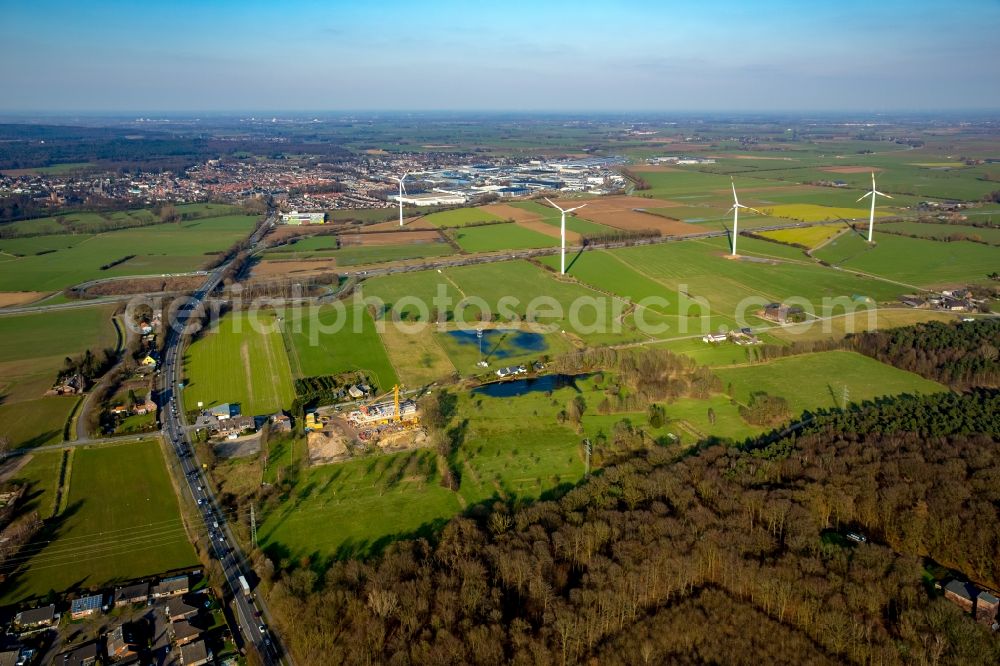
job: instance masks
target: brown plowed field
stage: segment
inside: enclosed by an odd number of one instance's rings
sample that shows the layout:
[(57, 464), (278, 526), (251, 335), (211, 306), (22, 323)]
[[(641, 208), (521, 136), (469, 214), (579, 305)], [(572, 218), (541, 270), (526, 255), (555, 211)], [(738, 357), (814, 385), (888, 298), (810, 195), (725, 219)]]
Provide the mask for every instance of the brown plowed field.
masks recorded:
[(541, 218), (537, 214), (508, 204), (498, 203), (482, 206), (482, 210), (497, 216), (503, 219), (511, 219), (517, 222), (530, 222), (537, 221)]
[[(364, 230), (379, 231), (388, 231), (399, 230), (399, 223), (397, 219), (364, 226)], [(427, 222), (421, 217), (412, 217), (404, 217), (404, 227), (415, 229), (435, 229), (433, 225)]]
[[(586, 200), (587, 207), (576, 213), (579, 217), (622, 230), (638, 230), (655, 229), (666, 235), (679, 235), (703, 233), (704, 229), (694, 225), (643, 212), (635, 209), (669, 208), (681, 205), (668, 200), (623, 196), (613, 196)], [(558, 200), (557, 204), (563, 207), (570, 207), (584, 203), (579, 200)]]

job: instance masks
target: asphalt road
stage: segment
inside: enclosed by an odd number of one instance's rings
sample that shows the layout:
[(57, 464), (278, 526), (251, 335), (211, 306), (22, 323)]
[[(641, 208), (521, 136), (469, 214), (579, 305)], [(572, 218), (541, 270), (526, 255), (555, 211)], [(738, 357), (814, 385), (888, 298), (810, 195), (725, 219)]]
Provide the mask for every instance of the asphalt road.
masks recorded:
[[(258, 652), (264, 664), (281, 664), (282, 660), (273, 642), (274, 638), (266, 628), (261, 631), (263, 619), (269, 616), (262, 600), (245, 594), (238, 579), (250, 571), (239, 545), (235, 540), (208, 481), (194, 456), (184, 416), (184, 406), (178, 394), (178, 383), (182, 378), (181, 368), (183, 353), (178, 327), (168, 327), (160, 374), (160, 412), (164, 435), (171, 448), (178, 457), (187, 487), (198, 506), (216, 559), (220, 562), (228, 586), (233, 596), (233, 604), (243, 645)], [(198, 304), (219, 285), (228, 262), (210, 272), (205, 282), (183, 309), (178, 312), (179, 324), (184, 324)], [(256, 242), (269, 225), (268, 220), (251, 237), (251, 242)]]

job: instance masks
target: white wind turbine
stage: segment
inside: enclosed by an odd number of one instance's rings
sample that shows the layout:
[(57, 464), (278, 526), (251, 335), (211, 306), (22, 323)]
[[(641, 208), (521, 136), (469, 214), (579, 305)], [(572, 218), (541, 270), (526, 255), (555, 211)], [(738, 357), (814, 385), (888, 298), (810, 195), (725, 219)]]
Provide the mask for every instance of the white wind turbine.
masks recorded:
[(398, 200), (399, 206), (399, 226), (403, 226), (403, 198), (405, 191), (404, 180), (410, 174), (407, 172), (402, 175), (402, 177), (391, 177), (399, 182), (399, 196)]
[(865, 198), (870, 196), (871, 200), (870, 217), (868, 235), (867, 241), (872, 244), (873, 235), (874, 215), (877, 196), (882, 196), (892, 200), (892, 196), (877, 191), (875, 185), (875, 175), (873, 170), (872, 172), (872, 189), (857, 200), (859, 202)]
[(561, 266), (560, 273), (565, 275), (566, 229), (566, 214), (577, 210), (585, 206), (585, 204), (569, 209), (563, 209), (547, 198), (544, 199), (561, 212)]
[(731, 182), (734, 199), (734, 204), (729, 210), (733, 212), (734, 216), (733, 227), (732, 252), (731, 251), (732, 256), (736, 256), (736, 248), (738, 233), (738, 219), (739, 209), (742, 208), (764, 215), (757, 209), (740, 204), (738, 200), (733, 179), (731, 177)]

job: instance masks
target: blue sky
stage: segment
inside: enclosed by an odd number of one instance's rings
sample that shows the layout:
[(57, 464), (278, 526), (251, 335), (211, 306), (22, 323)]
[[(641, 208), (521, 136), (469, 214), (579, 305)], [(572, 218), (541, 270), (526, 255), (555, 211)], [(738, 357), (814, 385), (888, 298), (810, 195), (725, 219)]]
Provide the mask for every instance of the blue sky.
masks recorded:
[(732, 111), (1000, 109), (1000, 0), (841, 2), (670, 1), (482, 2), (335, 2), (173, 1), (64, 2), (4, 0), (0, 9), (0, 75), (4, 84), (0, 110), (77, 111), (375, 110)]

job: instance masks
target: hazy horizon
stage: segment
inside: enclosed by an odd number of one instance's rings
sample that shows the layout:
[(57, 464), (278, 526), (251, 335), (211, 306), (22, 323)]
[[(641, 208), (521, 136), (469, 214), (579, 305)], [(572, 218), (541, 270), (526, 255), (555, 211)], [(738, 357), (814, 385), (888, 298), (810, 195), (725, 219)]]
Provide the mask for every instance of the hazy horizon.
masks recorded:
[(649, 2), (509, 3), (488, 9), (450, 1), (416, 5), (395, 1), (363, 6), (293, 2), (278, 6), (257, 2), (137, 4), (119, 0), (86, 6), (61, 0), (11, 4), (0, 32), (0, 72), (11, 91), (0, 100), (1, 113), (216, 113), (271, 109), (270, 113), (399, 112), (417, 109), (426, 112), (652, 113), (717, 112), (740, 113), (810, 112), (891, 113), (922, 111), (990, 112), (1000, 108), (1000, 40), (1000, 3), (975, 1), (868, 4), (854, 0), (816, 7), (776, 1), (749, 4), (728, 0), (673, 7)]

